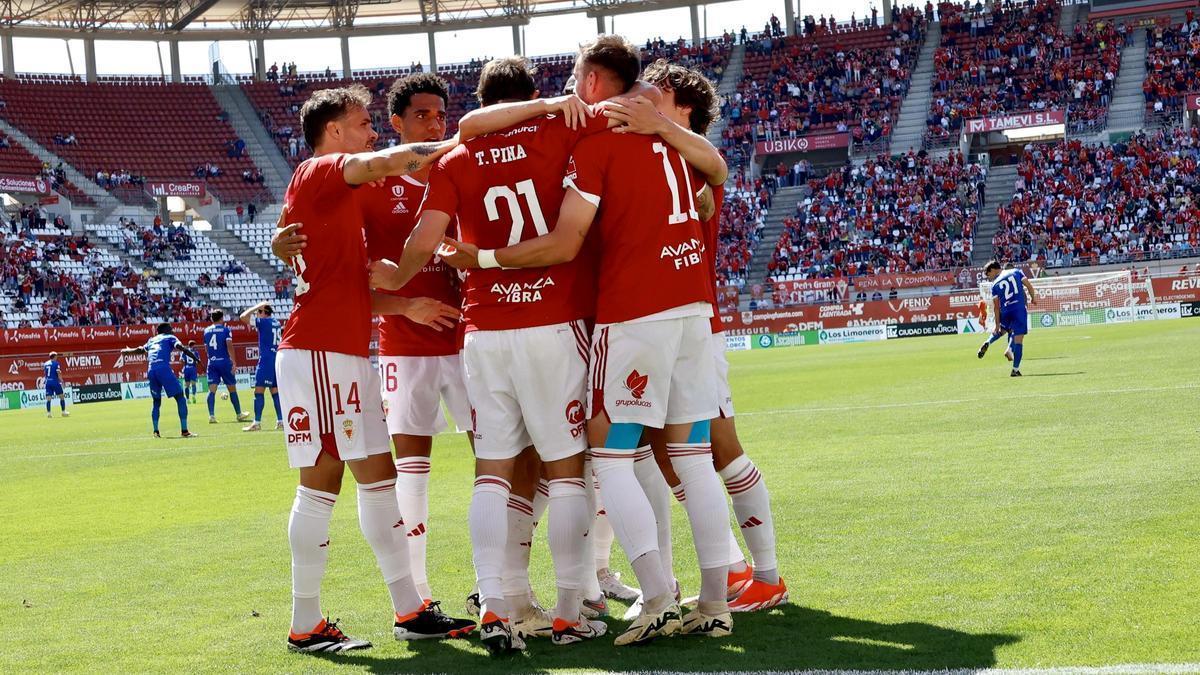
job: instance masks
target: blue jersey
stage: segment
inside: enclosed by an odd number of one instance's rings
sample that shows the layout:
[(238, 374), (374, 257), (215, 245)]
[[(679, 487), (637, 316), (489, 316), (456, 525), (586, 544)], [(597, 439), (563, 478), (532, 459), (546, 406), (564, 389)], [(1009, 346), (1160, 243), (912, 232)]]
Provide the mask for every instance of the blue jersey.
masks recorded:
[(43, 367), (45, 379), (47, 383), (58, 383), (60, 380), (59, 361), (51, 359), (44, 362)]
[(193, 357), (186, 353), (182, 353), (181, 356), (181, 361), (185, 368), (195, 369), (198, 364), (198, 358)]
[(1002, 272), (994, 281), (991, 288), (992, 296), (1000, 299), (1000, 309), (1002, 313), (1026, 311), (1026, 298), (1023, 286), (1024, 274), (1018, 268)]
[(204, 343), (206, 352), (209, 362), (216, 361), (226, 361), (230, 360), (227, 341), (232, 339), (232, 332), (230, 328), (223, 324), (215, 324), (204, 330)]
[(255, 326), (258, 334), (259, 362), (268, 361), (274, 361), (278, 344), (280, 340), (281, 328), (280, 322), (272, 317), (261, 317), (255, 319)]
[(148, 355), (148, 370), (170, 369), (171, 355), (179, 341), (177, 337), (171, 334), (159, 334), (149, 339), (143, 347)]

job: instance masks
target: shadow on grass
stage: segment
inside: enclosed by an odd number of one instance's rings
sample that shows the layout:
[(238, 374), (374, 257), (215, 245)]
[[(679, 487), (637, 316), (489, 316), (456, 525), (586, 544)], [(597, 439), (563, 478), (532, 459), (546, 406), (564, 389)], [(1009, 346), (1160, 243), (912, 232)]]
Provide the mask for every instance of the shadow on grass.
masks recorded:
[(611, 642), (625, 622), (610, 622), (609, 635), (596, 641), (565, 647), (555, 647), (546, 639), (530, 641), (526, 653), (503, 658), (490, 658), (476, 640), (409, 642), (406, 653), (396, 654), (396, 645), (380, 645), (370, 652), (314, 656), (332, 663), (351, 665), (375, 673), (410, 672), (546, 672), (557, 668), (634, 671), (728, 671), (732, 670), (867, 669), (912, 670), (983, 668), (995, 665), (995, 649), (1019, 641), (1019, 636), (1000, 634), (974, 634), (920, 622), (888, 624), (834, 615), (828, 612), (787, 604), (768, 613), (735, 614), (735, 635), (722, 639), (676, 637), (657, 641), (645, 647), (617, 648)]
[(1055, 360), (1059, 360), (1069, 358), (1066, 356), (1042, 356), (1038, 357), (1024, 357), (1022, 361), (1032, 361)]
[(1086, 374), (1085, 371), (1077, 371), (1075, 372), (1065, 372), (1043, 373), (1038, 373), (1022, 374), (1026, 377), (1046, 377), (1069, 376), (1074, 376)]

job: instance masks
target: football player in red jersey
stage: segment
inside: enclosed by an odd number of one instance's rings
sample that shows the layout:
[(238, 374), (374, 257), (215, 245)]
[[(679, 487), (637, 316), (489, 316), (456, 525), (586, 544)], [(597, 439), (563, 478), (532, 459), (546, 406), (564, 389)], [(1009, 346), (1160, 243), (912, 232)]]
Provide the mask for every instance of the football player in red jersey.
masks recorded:
[[(575, 259), (595, 220), (599, 244), (599, 275), (596, 313), (597, 329), (592, 342), (588, 425), (590, 453), (608, 515), (640, 581), (645, 599), (642, 611), (616, 644), (637, 644), (681, 630), (679, 609), (660, 557), (653, 511), (634, 471), (634, 457), (644, 427), (665, 429), (672, 465), (692, 498), (686, 502), (702, 572), (700, 606), (688, 623), (693, 632), (717, 636), (729, 634), (732, 624), (725, 601), (728, 550), (728, 509), (712, 462), (708, 421), (719, 414), (711, 332), (711, 283), (705, 268), (704, 239), (694, 196), (704, 182), (693, 175), (684, 156), (661, 137), (608, 132), (583, 138), (576, 146), (564, 180), (568, 187), (555, 228), (542, 236), (492, 251), (453, 241), (458, 250), (452, 265), (487, 269), (541, 267)], [(603, 36), (580, 49), (574, 73), (579, 93), (587, 102), (629, 89), (639, 75), (637, 49), (618, 36)], [(705, 141), (701, 149), (722, 164), (719, 154)]]
[[(391, 314), (380, 318), (378, 359), (385, 415), (395, 450), (398, 500), (408, 540), (414, 582), (425, 601), (433, 598), (426, 570), (427, 539), (429, 532), (428, 493), (432, 437), (448, 428), (440, 405), (444, 401), (460, 431), (466, 432), (471, 414), (459, 361), (458, 316), (461, 300), (455, 271), (434, 258), (415, 277), (413, 281), (395, 294), (430, 309), (434, 325), (423, 324), (405, 315)], [(367, 229), (367, 252), (370, 259), (398, 258), (414, 225), (428, 176), (428, 168), (410, 174), (386, 177), (383, 188), (363, 190), (361, 194)], [(449, 98), (446, 82), (432, 73), (418, 73), (396, 80), (388, 93), (389, 121), (403, 143), (442, 141), (447, 130), (446, 109)]]
[[(481, 638), (494, 654), (522, 647), (522, 635), (551, 635), (555, 644), (569, 644), (604, 635), (605, 623), (580, 617), (581, 583), (584, 574), (586, 534), (591, 515), (584, 475), (585, 427), (584, 405), (588, 342), (586, 320), (591, 314), (595, 294), (593, 261), (585, 255), (560, 265), (518, 270), (471, 270), (464, 281), (464, 366), (475, 417), (476, 480), (469, 517), (481, 605)], [(431, 175), (420, 218), (397, 265), (386, 261), (373, 264), (375, 286), (392, 288), (409, 282), (442, 241), (452, 219), (457, 217), (460, 238), (494, 248), (544, 234), (563, 198), (562, 173), (578, 139), (605, 130), (608, 121), (592, 115), (574, 130), (558, 115), (542, 114), (492, 134), (473, 139), (443, 158)], [(548, 536), (555, 567), (558, 596), (553, 623), (539, 631), (519, 628), (537, 620), (523, 588), (513, 588), (505, 570), (505, 551), (521, 543), (509, 529), (506, 512), (518, 456), (529, 446), (537, 448), (548, 483), (551, 518)], [(550, 114), (563, 99), (540, 101), (527, 62), (518, 56), (490, 61), (482, 71), (477, 94), (485, 110), (498, 103), (535, 100), (531, 107)], [(506, 108), (491, 111), (504, 116)]]
[(288, 187), (281, 222), (305, 224), (308, 239), (302, 253), (290, 260), (296, 276), (295, 307), (283, 331), (276, 362), (283, 410), (287, 410), (286, 443), (290, 465), (300, 471), (300, 482), (289, 522), (289, 541), (292, 553), (293, 611), (288, 648), (308, 652), (333, 652), (370, 647), (370, 643), (348, 637), (320, 614), (319, 591), (327, 560), (329, 523), (347, 462), (357, 482), (360, 528), (374, 552), (395, 609), (394, 635), (399, 639), (456, 636), (471, 631), (474, 622), (449, 618), (424, 601), (413, 582), (406, 539), (396, 526), (401, 520), (395, 492), (396, 476), (383, 415), (378, 374), (369, 361), (373, 301), (367, 279), (367, 259), (358, 186), (394, 174), (424, 169), (456, 144), (451, 142), (404, 145), (372, 153), (376, 135), (367, 109), (371, 96), (362, 85), (315, 91), (300, 111), (301, 127), (315, 156), (299, 165)]
[[(759, 472), (742, 448), (736, 432), (724, 332), (717, 305), (717, 281), (715, 258), (719, 244), (718, 236), (727, 171), (704, 175), (711, 189), (698, 197), (702, 202), (713, 200), (712, 216), (704, 221), (706, 249), (710, 255), (708, 264), (712, 286), (713, 316), (711, 326), (719, 385), (721, 414), (711, 421), (713, 462), (730, 495), (740, 528), (753, 557), (755, 568), (748, 566), (731, 532), (729, 583), (732, 611), (750, 611), (770, 608), (787, 601), (787, 589), (777, 570), (773, 521), (768, 490)], [(642, 79), (664, 91), (656, 112), (644, 100), (613, 105), (605, 114), (624, 123), (626, 132), (672, 134), (672, 125), (687, 126), (696, 134), (704, 135), (715, 116), (716, 93), (711, 83), (698, 71), (659, 60), (646, 69)], [(686, 496), (668, 462), (660, 462), (661, 469), (679, 498)], [(656, 446), (656, 457), (665, 454)]]

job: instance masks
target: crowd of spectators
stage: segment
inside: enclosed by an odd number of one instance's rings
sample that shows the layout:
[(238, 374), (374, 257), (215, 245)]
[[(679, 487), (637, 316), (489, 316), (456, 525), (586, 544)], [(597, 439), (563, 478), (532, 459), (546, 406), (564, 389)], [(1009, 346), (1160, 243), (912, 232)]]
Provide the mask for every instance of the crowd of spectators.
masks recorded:
[(993, 240), (997, 258), (1015, 262), (1035, 260), (1047, 267), (1102, 264), (1189, 254), (1194, 255), (1200, 247), (1200, 184), (1195, 175), (1200, 156), (1200, 130), (1164, 129), (1138, 134), (1124, 142), (1087, 144), (1077, 140), (1027, 147), (1018, 168), (1016, 191), (1010, 202), (999, 209), (1000, 227)]
[(728, 121), (722, 144), (733, 161), (740, 163), (748, 157), (755, 142), (780, 138), (793, 138), (815, 132), (851, 132), (855, 144), (870, 144), (889, 138), (902, 98), (907, 92), (925, 30), (925, 17), (912, 7), (894, 9), (891, 25), (880, 29), (856, 20), (853, 30), (844, 24), (831, 31), (830, 24), (812, 22), (809, 16), (802, 37), (770, 35), (746, 45), (745, 67), (746, 71), (734, 94), (722, 103), (722, 114)]
[(140, 225), (132, 218), (121, 217), (118, 222), (121, 230), (121, 248), (128, 254), (139, 255), (145, 262), (174, 260), (178, 261), (189, 260), (192, 252), (196, 247), (188, 230), (181, 222), (170, 225), (164, 225), (160, 217), (156, 215), (153, 222), (149, 227)]
[(1200, 20), (1196, 16), (1195, 10), (1188, 9), (1184, 20), (1180, 25), (1158, 24), (1147, 29), (1147, 74), (1142, 86), (1146, 102), (1151, 110), (1158, 113), (1177, 110), (1183, 106), (1183, 95), (1200, 91)]
[[(40, 306), (38, 321), (22, 320), (17, 327), (147, 323), (153, 320), (200, 321), (205, 310), (185, 291), (160, 292), (149, 284), (154, 278), (149, 272), (140, 273), (127, 265), (105, 265), (99, 250), (92, 247), (86, 236), (76, 237), (62, 235), (48, 238), (23, 239), (11, 237), (0, 228), (0, 292), (12, 297), (11, 307), (14, 312), (26, 312), (32, 306)], [(74, 261), (83, 265), (86, 272), (73, 275), (54, 262)]]
[(926, 153), (910, 153), (894, 157), (881, 155), (858, 166), (850, 164), (821, 178), (809, 179), (811, 194), (797, 204), (794, 212), (784, 221), (784, 229), (768, 267), (769, 276), (793, 275), (797, 278), (827, 278), (946, 269), (969, 265), (973, 234), (984, 199), (982, 190), (987, 171), (979, 164), (966, 164), (961, 153), (953, 152), (945, 159), (931, 159)]
[(751, 179), (746, 176), (744, 171), (738, 170), (728, 185), (724, 200), (718, 235), (718, 249), (714, 255), (719, 286), (732, 286), (740, 288), (745, 285), (754, 248), (760, 240), (772, 199), (772, 191), (763, 178)]
[(95, 182), (101, 187), (110, 192), (119, 188), (136, 187), (144, 186), (146, 180), (145, 176), (133, 173), (125, 169), (114, 170), (109, 171), (101, 169), (96, 172), (95, 177)]
[(1072, 129), (1083, 130), (1104, 122), (1120, 65), (1121, 49), (1133, 35), (1124, 23), (1105, 21), (1077, 23), (1069, 33), (1059, 29), (1060, 6), (1056, 0), (1021, 2), (1005, 1), (992, 6), (946, 3), (941, 4), (942, 44), (935, 52), (931, 102), (927, 123), (930, 140), (953, 139), (968, 119), (1006, 112), (1066, 108)]

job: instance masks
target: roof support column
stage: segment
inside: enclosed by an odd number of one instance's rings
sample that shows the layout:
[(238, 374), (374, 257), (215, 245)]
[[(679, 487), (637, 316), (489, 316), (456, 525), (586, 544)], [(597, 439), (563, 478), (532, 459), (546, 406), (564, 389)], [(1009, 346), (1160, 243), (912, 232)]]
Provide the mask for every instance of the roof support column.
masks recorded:
[(784, 31), (787, 36), (794, 36), (796, 33), (796, 15), (793, 3), (793, 0), (784, 0), (785, 4), (785, 20)]
[(351, 79), (352, 73), (349, 45), (349, 39), (348, 35), (341, 35), (340, 40), (342, 67), (342, 77), (347, 80)]
[(87, 36), (84, 41), (85, 71), (85, 78), (86, 82), (91, 83), (97, 82), (97, 72), (95, 46), (95, 39)]
[(4, 66), (3, 71), (4, 77), (9, 78), (15, 78), (15, 68), (14, 57), (13, 36), (9, 33), (0, 34), (0, 52), (2, 56)]
[(261, 36), (255, 38), (254, 42), (255, 58), (254, 70), (255, 76), (255, 81), (260, 82), (266, 81), (266, 77), (267, 67), (265, 63), (265, 39)]
[(602, 15), (597, 15), (596, 18), (597, 30), (597, 34), (600, 35), (605, 33), (605, 17)]
[(513, 53), (516, 55), (523, 55), (524, 51), (523, 52), (521, 41), (520, 26), (515, 23), (512, 27), (513, 49)]
[(699, 13), (699, 9), (697, 5), (693, 4), (689, 7), (690, 13), (690, 17), (692, 36), (692, 45), (697, 46), (701, 43), (702, 39), (700, 28)]
[(182, 83), (180, 51), (179, 42), (176, 38), (168, 41), (171, 76), (171, 81), (175, 83)]
[(428, 43), (429, 61), (430, 65), (429, 72), (436, 74), (437, 70), (436, 44), (435, 37), (435, 32), (431, 31), (427, 33)]

